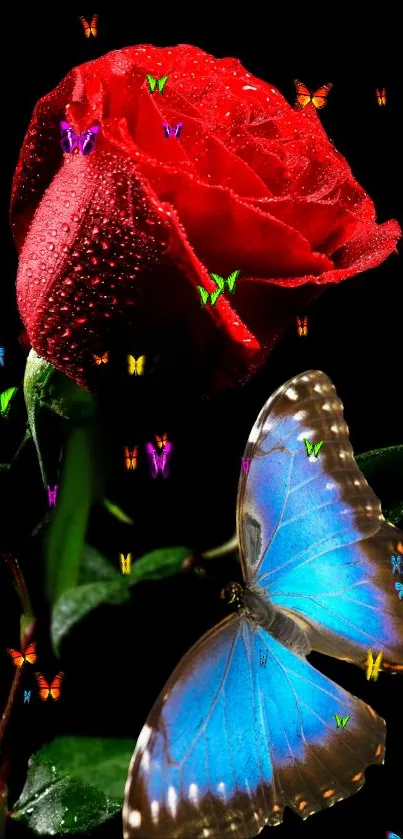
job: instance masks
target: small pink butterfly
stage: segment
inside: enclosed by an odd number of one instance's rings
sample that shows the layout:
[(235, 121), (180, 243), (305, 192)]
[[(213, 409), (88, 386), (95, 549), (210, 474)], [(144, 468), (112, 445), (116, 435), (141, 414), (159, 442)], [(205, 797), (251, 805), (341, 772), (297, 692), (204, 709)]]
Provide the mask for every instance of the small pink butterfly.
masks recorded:
[(61, 144), (62, 150), (66, 153), (70, 153), (78, 147), (81, 154), (87, 156), (93, 151), (96, 137), (100, 130), (100, 125), (93, 125), (79, 136), (66, 121), (60, 121), (61, 137)]
[(182, 122), (177, 123), (177, 125), (173, 127), (169, 126), (169, 124), (163, 121), (163, 127), (166, 138), (174, 137), (178, 139), (180, 136), (183, 125)]

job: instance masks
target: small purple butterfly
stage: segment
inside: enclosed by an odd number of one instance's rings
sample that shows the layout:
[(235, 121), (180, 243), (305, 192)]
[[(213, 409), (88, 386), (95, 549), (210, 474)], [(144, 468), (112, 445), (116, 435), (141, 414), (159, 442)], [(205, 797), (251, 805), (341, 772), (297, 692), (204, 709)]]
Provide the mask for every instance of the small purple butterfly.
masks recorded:
[(61, 137), (61, 145), (62, 149), (65, 153), (69, 153), (78, 147), (80, 152), (85, 156), (89, 155), (93, 151), (96, 137), (100, 130), (100, 126), (94, 125), (79, 135), (73, 129), (66, 121), (60, 121)]
[(58, 485), (54, 485), (53, 491), (49, 485), (46, 485), (46, 487), (48, 495), (48, 503), (49, 507), (55, 507), (56, 505), (57, 495), (58, 489)]
[(151, 477), (156, 478), (160, 470), (162, 477), (167, 478), (169, 475), (169, 461), (172, 450), (172, 443), (166, 442), (160, 454), (156, 451), (151, 443), (146, 443), (145, 447), (149, 461)]
[(245, 458), (241, 457), (242, 462), (242, 466), (243, 472), (248, 473), (250, 466), (250, 464), (251, 458)]
[(177, 125), (173, 127), (169, 126), (169, 124), (163, 121), (163, 128), (165, 137), (169, 139), (172, 136), (178, 139), (180, 136), (183, 125), (182, 122), (177, 123)]

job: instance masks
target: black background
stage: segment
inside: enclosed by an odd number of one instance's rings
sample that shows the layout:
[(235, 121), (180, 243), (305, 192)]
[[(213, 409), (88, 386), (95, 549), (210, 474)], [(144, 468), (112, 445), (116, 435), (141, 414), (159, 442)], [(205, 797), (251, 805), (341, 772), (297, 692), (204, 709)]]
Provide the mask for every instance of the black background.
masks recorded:
[[(305, 369), (321, 369), (331, 377), (343, 402), (355, 453), (402, 442), (401, 395), (398, 379), (401, 354), (401, 257), (393, 253), (382, 266), (330, 289), (309, 308), (309, 337), (301, 339), (292, 325), (272, 353), (264, 370), (242, 389), (196, 404), (151, 401), (146, 411), (130, 398), (123, 412), (109, 405), (110, 433), (118, 449), (128, 441), (139, 442), (165, 430), (176, 446), (173, 473), (168, 482), (151, 482), (142, 463), (135, 474), (124, 474), (118, 467), (107, 493), (134, 517), (135, 527), (129, 530), (98, 510), (92, 515), (89, 540), (117, 565), (118, 552), (131, 550), (134, 557), (160, 546), (184, 544), (196, 552), (221, 544), (233, 535), (240, 459), (249, 431), (264, 401), (276, 387)], [(0, 326), (0, 346), (6, 346), (7, 364), (0, 372), (1, 390), (22, 381), (25, 357), (16, 339), (21, 330), (15, 302), (14, 285), (17, 261), (8, 224), (8, 202), (12, 176), (22, 141), (36, 101), (59, 83), (71, 67), (121, 47), (143, 42), (163, 46), (190, 42), (219, 57), (237, 56), (250, 72), (271, 82), (292, 103), (294, 99), (295, 76), (312, 88), (330, 80), (334, 85), (320, 118), (337, 149), (346, 157), (355, 176), (375, 202), (379, 223), (393, 217), (402, 223), (401, 162), (402, 86), (390, 60), (385, 64), (375, 50), (361, 51), (353, 71), (346, 69), (351, 52), (344, 40), (326, 55), (326, 44), (303, 35), (296, 50), (278, 21), (269, 27), (254, 14), (246, 19), (229, 14), (218, 32), (216, 18), (204, 7), (198, 9), (200, 24), (192, 23), (194, 7), (179, 14), (168, 7), (118, 11), (117, 3), (108, 10), (86, 8), (45, 11), (9, 9), (3, 34), (9, 31), (14, 53), (4, 70), (3, 168), (7, 174), (2, 203), (3, 263)], [(11, 777), (11, 794), (17, 797), (24, 781), (25, 763), (30, 753), (56, 734), (94, 734), (136, 738), (152, 703), (179, 658), (199, 636), (226, 613), (218, 595), (220, 582), (234, 576), (234, 567), (218, 562), (214, 569), (217, 584), (188, 575), (136, 588), (129, 607), (102, 609), (81, 624), (62, 648), (62, 667), (67, 676), (61, 704), (18, 701), (6, 742), (12, 745), (15, 762)], [(353, 798), (304, 822), (287, 810), (283, 825), (271, 831), (276, 837), (297, 836), (313, 837), (342, 832), (344, 836), (380, 836), (403, 825), (397, 780), (401, 777), (403, 685), (400, 677), (381, 675), (378, 682), (367, 682), (359, 669), (313, 654), (314, 665), (367, 702), (388, 722), (387, 759), (385, 767), (368, 769), (366, 787)], [(60, 667), (47, 652), (46, 613), (39, 594), (40, 564), (38, 547), (28, 543), (28, 534), (46, 511), (46, 501), (32, 448), (21, 456), (11, 478), (11, 488), (2, 498), (2, 527), (7, 533), (13, 518), (18, 517), (18, 555), (42, 617), (38, 639), (43, 672), (49, 675)], [(18, 647), (18, 602), (12, 591), (8, 569), (1, 568), (0, 647)], [(24, 433), (24, 413), (21, 393), (16, 397), (15, 422), (0, 428), (0, 462), (10, 459)], [(90, 17), (94, 10), (99, 12), (99, 38), (86, 40), (76, 16)], [(0, 708), (7, 695), (13, 673), (5, 653), (0, 664)], [(375, 99), (375, 87), (387, 88), (388, 105), (380, 109)], [(9, 836), (25, 836), (24, 828), (13, 826)], [(142, 400), (147, 402), (148, 390), (143, 387)]]

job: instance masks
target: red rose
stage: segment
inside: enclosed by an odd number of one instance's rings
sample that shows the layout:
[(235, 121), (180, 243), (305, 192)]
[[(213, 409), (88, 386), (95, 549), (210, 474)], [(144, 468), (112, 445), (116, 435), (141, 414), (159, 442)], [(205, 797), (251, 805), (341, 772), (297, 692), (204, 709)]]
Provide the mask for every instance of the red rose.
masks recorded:
[[(146, 45), (117, 50), (72, 70), (56, 89), (38, 102), (22, 148), (12, 188), (12, 229), (20, 255), (17, 285), (18, 305), (32, 345), (39, 354), (80, 384), (92, 386), (93, 355), (130, 336), (153, 334), (161, 350), (182, 333), (188, 364), (195, 375), (204, 371), (203, 388), (206, 392), (237, 381), (262, 361), (286, 326), (324, 287), (380, 264), (394, 249), (401, 230), (394, 220), (377, 226), (373, 203), (353, 177), (348, 165), (328, 139), (312, 104), (301, 112), (293, 109), (275, 88), (248, 73), (235, 58), (218, 59), (191, 45), (162, 48)], [(59, 122), (66, 119), (78, 133), (97, 123), (101, 128), (91, 155), (62, 154)], [(226, 276), (237, 268), (241, 271), (234, 294), (223, 293), (214, 307), (201, 305), (197, 284), (214, 291), (210, 271)], [(162, 121), (184, 123), (180, 139), (164, 137)], [(169, 76), (162, 93), (151, 93), (145, 74), (158, 78)]]

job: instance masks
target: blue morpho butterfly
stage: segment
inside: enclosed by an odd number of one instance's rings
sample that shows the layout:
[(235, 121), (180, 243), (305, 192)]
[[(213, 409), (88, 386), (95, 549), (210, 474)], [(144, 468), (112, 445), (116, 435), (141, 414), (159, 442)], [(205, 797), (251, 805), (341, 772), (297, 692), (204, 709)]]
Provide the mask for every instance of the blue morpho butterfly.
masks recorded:
[[(341, 403), (329, 378), (320, 371), (307, 371), (286, 383), (266, 402), (253, 427), (243, 457), (251, 459), (248, 473), (241, 470), (237, 503), (237, 530), (245, 588), (232, 584), (240, 590), (239, 609), (206, 634), (181, 660), (154, 706), (139, 737), (128, 773), (123, 811), (124, 839), (251, 839), (267, 825), (281, 824), (285, 805), (304, 818), (355, 793), (364, 785), (367, 765), (384, 763), (385, 722), (364, 702), (350, 694), (314, 668), (305, 657), (313, 650), (365, 667), (368, 650), (381, 651), (391, 670), (403, 663), (403, 624), (400, 605), (390, 581), (390, 556), (403, 533), (383, 519), (380, 503), (355, 463)], [(305, 438), (325, 441), (320, 458), (308, 459), (303, 442)], [(348, 728), (336, 729), (333, 715), (350, 716)], [(268, 650), (266, 667), (260, 666), (260, 649)]]

